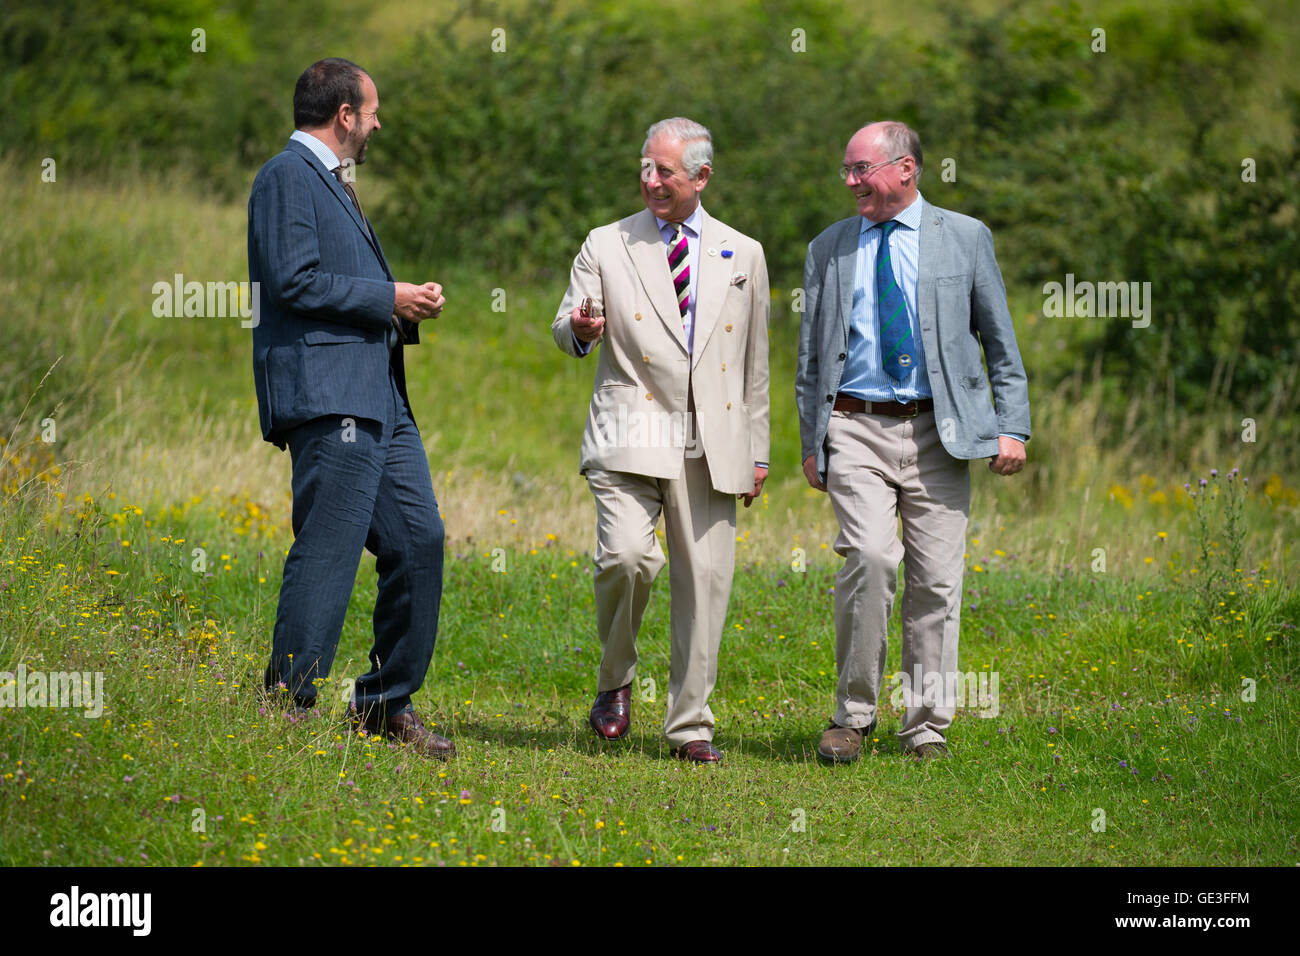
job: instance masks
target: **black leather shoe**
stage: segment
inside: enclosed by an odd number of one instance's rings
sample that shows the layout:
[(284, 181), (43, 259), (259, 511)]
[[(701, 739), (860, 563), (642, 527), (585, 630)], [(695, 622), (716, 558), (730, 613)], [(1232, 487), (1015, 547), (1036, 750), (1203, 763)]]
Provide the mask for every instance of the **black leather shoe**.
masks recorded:
[(630, 728), (631, 692), (631, 683), (614, 690), (599, 692), (591, 709), (589, 719), (591, 726), (599, 736), (607, 740), (617, 740), (626, 735)]

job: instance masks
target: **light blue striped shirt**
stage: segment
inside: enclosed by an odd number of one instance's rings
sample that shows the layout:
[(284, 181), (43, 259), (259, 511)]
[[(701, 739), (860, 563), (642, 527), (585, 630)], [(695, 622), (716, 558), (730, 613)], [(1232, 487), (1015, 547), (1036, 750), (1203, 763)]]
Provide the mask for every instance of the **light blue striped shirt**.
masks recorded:
[(296, 129), (291, 135), (290, 139), (299, 142), (308, 147), (330, 172), (342, 164), (330, 148), (314, 135)]
[(899, 224), (890, 234), (890, 267), (905, 300), (907, 316), (912, 332), (909, 349), (915, 360), (900, 383), (883, 370), (879, 345), (876, 309), (875, 265), (882, 234), (878, 224), (863, 217), (858, 244), (847, 356), (839, 390), (864, 400), (905, 402), (932, 397), (918, 320), (919, 238), (922, 206), (919, 192), (914, 202), (894, 218)]

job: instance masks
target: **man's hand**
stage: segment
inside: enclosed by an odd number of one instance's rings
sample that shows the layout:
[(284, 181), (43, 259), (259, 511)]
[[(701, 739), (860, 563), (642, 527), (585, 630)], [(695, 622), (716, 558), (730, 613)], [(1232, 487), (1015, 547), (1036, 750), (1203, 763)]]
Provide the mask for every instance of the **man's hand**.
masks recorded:
[(998, 440), (998, 455), (990, 460), (989, 469), (996, 474), (1007, 476), (1012, 475), (1022, 470), (1026, 462), (1025, 443), (1011, 437), (999, 435)]
[(581, 308), (574, 308), (571, 313), (571, 329), (576, 338), (583, 342), (592, 343), (600, 339), (602, 335), (605, 322), (604, 316), (590, 316), (583, 312)]
[(749, 508), (755, 499), (760, 496), (763, 484), (769, 472), (767, 468), (762, 467), (755, 465), (754, 473), (755, 477), (754, 482), (754, 488), (752, 493), (738, 495), (738, 499), (743, 500), (745, 508)]
[(808, 482), (811, 487), (817, 490), (825, 492), (828, 491), (826, 485), (822, 483), (818, 476), (816, 468), (816, 457), (814, 454), (803, 461), (803, 471)]
[(442, 286), (435, 282), (426, 282), (422, 286), (398, 281), (395, 285), (395, 295), (394, 314), (400, 318), (417, 323), (426, 318), (437, 317), (444, 308), (446, 300), (442, 293)]

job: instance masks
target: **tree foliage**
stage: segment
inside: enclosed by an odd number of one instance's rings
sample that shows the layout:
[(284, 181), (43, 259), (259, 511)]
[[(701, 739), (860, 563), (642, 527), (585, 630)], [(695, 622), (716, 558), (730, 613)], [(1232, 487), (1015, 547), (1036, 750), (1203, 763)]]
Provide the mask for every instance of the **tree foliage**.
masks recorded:
[[(716, 157), (705, 206), (764, 244), (775, 289), (797, 286), (807, 242), (854, 207), (836, 173), (847, 137), (871, 119), (899, 118), (918, 128), (926, 151), (922, 191), (930, 201), (988, 222), (1013, 299), (1033, 301), (1048, 281), (1152, 282), (1153, 325), (1099, 324), (1091, 345), (1124, 396), (1150, 389), (1187, 410), (1267, 399), (1293, 410), (1300, 313), (1296, 308), (1297, 63), (1285, 0), (1181, 0), (1099, 3), (918, 4), (907, 18), (879, 16), (828, 0), (733, 0), (704, 5), (657, 0), (458, 2), (403, 44), (357, 53), (342, 41), (371, 7), (333, 0), (284, 7), (247, 0), (141, 0), (128, 6), (57, 0), (9, 5), (0, 19), (1, 91), (13, 109), (1, 135), (7, 151), (105, 165), (184, 166), (234, 197), (289, 133), (292, 84), (305, 65), (324, 55), (347, 55), (372, 69), (385, 115), (366, 173), (390, 181), (375, 215), (403, 228), (382, 230), (390, 254), (409, 261), (470, 263), (519, 279), (561, 277), (588, 229), (638, 210), (637, 158), (646, 126), (666, 116), (689, 115), (713, 129)], [(194, 28), (206, 30), (207, 52), (192, 50)], [(1254, 162), (1253, 182), (1242, 177), (1246, 158)]]

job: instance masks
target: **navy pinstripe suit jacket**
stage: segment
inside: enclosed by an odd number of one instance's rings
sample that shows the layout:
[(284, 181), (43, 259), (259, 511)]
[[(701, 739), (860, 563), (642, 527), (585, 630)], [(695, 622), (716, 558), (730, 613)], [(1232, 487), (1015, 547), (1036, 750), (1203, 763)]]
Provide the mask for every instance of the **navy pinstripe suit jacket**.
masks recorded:
[[(253, 365), (262, 436), (284, 450), (286, 433), (307, 421), (326, 415), (352, 416), (385, 422), (392, 416), (388, 371), (391, 362), (401, 394), (406, 397), (402, 352), (392, 320), (395, 297), (394, 280), (376, 236), (356, 210), (340, 184), (306, 146), (291, 140), (285, 150), (267, 162), (256, 175), (249, 202), (248, 256), (250, 281), (256, 283), (259, 311), (253, 329)], [(401, 321), (408, 342), (418, 342), (418, 325)]]

